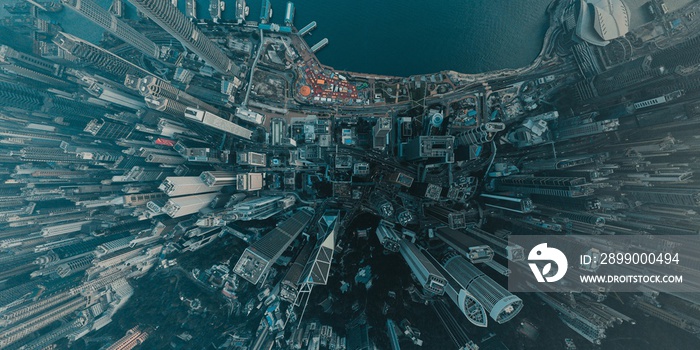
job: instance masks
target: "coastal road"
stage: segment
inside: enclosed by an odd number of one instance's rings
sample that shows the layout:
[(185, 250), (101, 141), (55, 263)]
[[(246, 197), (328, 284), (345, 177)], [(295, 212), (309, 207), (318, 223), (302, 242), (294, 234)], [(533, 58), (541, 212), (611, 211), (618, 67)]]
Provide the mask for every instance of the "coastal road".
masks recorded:
[(255, 69), (255, 67), (261, 55), (264, 45), (264, 34), (262, 29), (259, 30), (260, 40), (260, 45), (258, 51), (250, 69), (250, 75), (248, 84), (245, 97), (240, 106), (245, 107), (248, 101), (248, 100), (252, 86)]

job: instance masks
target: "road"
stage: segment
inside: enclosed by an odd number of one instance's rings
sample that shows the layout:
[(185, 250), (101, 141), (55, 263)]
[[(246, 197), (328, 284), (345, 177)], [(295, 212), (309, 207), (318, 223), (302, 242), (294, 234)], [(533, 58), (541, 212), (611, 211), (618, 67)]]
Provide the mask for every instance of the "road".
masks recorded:
[(264, 47), (264, 34), (262, 29), (259, 30), (260, 40), (260, 45), (257, 52), (256, 56), (251, 66), (250, 71), (250, 75), (248, 84), (244, 100), (241, 104), (242, 107), (245, 107), (248, 101), (248, 100), (252, 86), (255, 69), (255, 67), (261, 55), (262, 51)]

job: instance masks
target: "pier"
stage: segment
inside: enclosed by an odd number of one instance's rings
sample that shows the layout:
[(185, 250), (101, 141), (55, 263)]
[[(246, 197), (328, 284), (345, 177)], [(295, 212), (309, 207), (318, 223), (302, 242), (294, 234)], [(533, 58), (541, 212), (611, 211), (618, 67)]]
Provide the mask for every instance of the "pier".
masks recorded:
[(315, 53), (319, 50), (327, 45), (329, 41), (328, 40), (326, 37), (319, 42), (311, 47), (311, 52)]
[(298, 32), (299, 36), (303, 36), (305, 35), (317, 27), (317, 23), (314, 21), (313, 21), (304, 27)]
[(295, 4), (288, 0), (286, 8), (285, 19), (284, 21), (286, 26), (291, 26), (293, 25), (294, 15), (295, 6), (293, 5)]

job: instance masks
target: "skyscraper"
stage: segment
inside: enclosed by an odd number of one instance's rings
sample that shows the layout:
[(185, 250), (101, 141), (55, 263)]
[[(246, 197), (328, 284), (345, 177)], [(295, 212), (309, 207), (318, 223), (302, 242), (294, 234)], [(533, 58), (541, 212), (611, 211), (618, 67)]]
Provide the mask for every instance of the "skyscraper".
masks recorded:
[[(469, 309), (465, 300), (470, 299), (478, 303), (489, 316), (495, 321), (500, 324), (504, 323), (512, 319), (519, 313), (523, 306), (522, 300), (509, 292), (461, 256), (455, 256), (447, 261), (444, 266), (447, 272), (455, 279), (460, 289), (458, 293), (458, 297), (460, 309), (467, 314)], [(487, 319), (475, 319), (470, 318), (471, 322), (478, 326), (486, 327), (487, 323)]]
[(392, 122), (391, 118), (379, 118), (376, 124), (372, 129), (373, 137), (373, 148), (382, 150), (386, 147), (387, 139), (389, 133), (392, 129)]
[(478, 127), (462, 133), (456, 136), (456, 143), (461, 146), (462, 145), (479, 145), (491, 141), (497, 132), (501, 131), (505, 129), (505, 124), (502, 123), (492, 122), (482, 124)]
[(447, 281), (443, 275), (435, 266), (414, 244), (409, 241), (403, 239), (399, 241), (400, 246), (399, 251), (423, 288), (424, 290), (437, 295), (443, 295), (445, 291), (445, 286), (447, 285)]
[(256, 220), (264, 220), (274, 215), (291, 206), (295, 201), (294, 197), (270, 196), (265, 196), (258, 198), (236, 204), (233, 209), (225, 215), (225, 218), (230, 221), (243, 220), (243, 221)]
[(150, 73), (135, 65), (112, 53), (75, 36), (60, 31), (53, 40), (55, 44), (72, 55), (78, 58), (83, 62), (90, 64), (94, 66), (121, 79), (125, 79), (127, 74), (131, 74), (143, 76), (148, 76)]
[(171, 217), (176, 218), (195, 213), (208, 206), (211, 201), (217, 196), (217, 193), (203, 193), (190, 196), (185, 196), (170, 198), (166, 203), (161, 210)]
[(481, 242), (462, 232), (445, 227), (441, 227), (436, 230), (439, 238), (465, 257), (472, 263), (480, 263), (490, 261), (493, 259), (494, 253), (493, 249), (489, 246)]
[(454, 163), (455, 159), (454, 152), (455, 138), (452, 136), (420, 136), (401, 144), (399, 149), (400, 157), (408, 161), (423, 160), (429, 159), (435, 162)]
[(239, 69), (230, 58), (206, 36), (174, 6), (167, 0), (129, 0), (137, 9), (146, 15), (174, 37), (208, 64), (220, 73), (228, 75), (237, 74)]
[(157, 45), (143, 34), (139, 32), (91, 0), (62, 0), (63, 4), (106, 30), (123, 41), (147, 55), (155, 58), (159, 58), (159, 49)]
[(200, 177), (196, 176), (190, 176), (184, 177), (168, 177), (163, 181), (159, 187), (160, 190), (172, 197), (203, 193), (215, 192), (219, 190), (224, 186), (220, 185), (214, 185), (210, 186), (204, 183)]
[(236, 274), (242, 277), (252, 283), (257, 284), (267, 273), (272, 265), (282, 254), (307, 225), (314, 216), (312, 212), (306, 209), (301, 209), (285, 221), (264, 236), (245, 250), (236, 264), (233, 270)]

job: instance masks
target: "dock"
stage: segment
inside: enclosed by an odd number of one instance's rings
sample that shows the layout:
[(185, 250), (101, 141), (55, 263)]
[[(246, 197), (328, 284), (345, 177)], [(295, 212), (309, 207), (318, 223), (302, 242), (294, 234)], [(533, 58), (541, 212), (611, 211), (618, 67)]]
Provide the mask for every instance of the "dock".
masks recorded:
[(309, 32), (317, 27), (317, 23), (314, 21), (312, 21), (312, 22), (303, 27), (299, 32), (298, 31), (299, 36), (303, 36), (309, 33)]
[(322, 48), (326, 46), (329, 42), (327, 38), (325, 38), (323, 39), (311, 47), (311, 52), (315, 53)]

